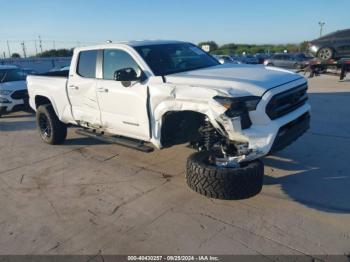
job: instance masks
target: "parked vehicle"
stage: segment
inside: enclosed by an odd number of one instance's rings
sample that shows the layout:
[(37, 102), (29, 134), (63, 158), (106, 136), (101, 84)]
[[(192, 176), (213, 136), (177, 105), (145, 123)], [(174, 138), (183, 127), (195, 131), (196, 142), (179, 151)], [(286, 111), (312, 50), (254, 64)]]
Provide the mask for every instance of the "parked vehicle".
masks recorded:
[(279, 54), (275, 54), (273, 55), (268, 59), (264, 60), (264, 65), (269, 66), (273, 66), (292, 69), (302, 69), (306, 67), (309, 63), (309, 61), (314, 58), (305, 55), (305, 54), (301, 53), (295, 54), (290, 54), (283, 53)]
[(63, 67), (59, 70), (62, 71), (69, 71), (70, 67), (71, 66), (66, 66), (64, 67)]
[(237, 55), (233, 55), (235, 54), (231, 55), (230, 56), (232, 60), (233, 60), (235, 64), (242, 64), (240, 57)]
[(260, 64), (263, 64), (266, 59), (270, 58), (270, 55), (269, 54), (261, 53), (256, 53), (255, 56), (258, 60), (259, 65)]
[(230, 63), (238, 64), (239, 62), (235, 60), (230, 56), (226, 55), (213, 55), (221, 64)]
[(30, 68), (22, 68), (22, 72), (23, 71), (25, 75), (35, 75), (39, 74), (38, 71), (35, 70)]
[(15, 66), (5, 65), (0, 65), (0, 115), (15, 111), (25, 110), (28, 106), (28, 96), (26, 84), (26, 73), (21, 69)]
[(323, 60), (328, 60), (334, 58), (341, 58), (350, 57), (350, 29), (344, 29), (346, 30), (341, 30), (331, 33), (309, 42), (309, 49), (314, 55)]
[(252, 55), (246, 54), (248, 55), (243, 55), (239, 56), (239, 61), (240, 59), (241, 63), (250, 64), (259, 64), (259, 62), (258, 58), (253, 55)]
[(198, 151), (189, 157), (187, 164), (187, 183), (194, 190), (210, 197), (226, 199), (237, 199), (249, 197), (261, 192), (263, 177), (263, 164), (259, 159), (273, 151), (280, 150), (296, 139), (308, 129), (310, 107), (307, 102), (307, 81), (303, 76), (279, 69), (239, 64), (221, 64), (201, 49), (190, 43), (171, 41), (136, 41), (114, 44), (108, 44), (74, 49), (70, 70), (64, 77), (42, 76), (29, 76), (27, 80), (31, 106), (36, 112), (36, 120), (40, 136), (44, 142), (51, 144), (60, 144), (65, 141), (67, 134), (67, 127), (72, 125), (81, 127), (78, 133), (103, 140), (116, 143), (146, 152), (173, 146), (179, 144), (188, 143)]

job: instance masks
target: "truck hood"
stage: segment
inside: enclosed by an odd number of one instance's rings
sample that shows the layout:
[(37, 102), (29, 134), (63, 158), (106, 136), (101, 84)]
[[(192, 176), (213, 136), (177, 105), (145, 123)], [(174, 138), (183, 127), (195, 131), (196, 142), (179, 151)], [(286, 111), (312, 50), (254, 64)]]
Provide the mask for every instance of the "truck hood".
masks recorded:
[(223, 95), (237, 96), (248, 95), (261, 96), (268, 90), (273, 88), (302, 78), (303, 77), (290, 71), (274, 67), (266, 67), (262, 65), (232, 64), (224, 64), (217, 66), (196, 70), (174, 74), (166, 76), (167, 83), (175, 85), (177, 87), (185, 86), (206, 88), (215, 90), (219, 93)]

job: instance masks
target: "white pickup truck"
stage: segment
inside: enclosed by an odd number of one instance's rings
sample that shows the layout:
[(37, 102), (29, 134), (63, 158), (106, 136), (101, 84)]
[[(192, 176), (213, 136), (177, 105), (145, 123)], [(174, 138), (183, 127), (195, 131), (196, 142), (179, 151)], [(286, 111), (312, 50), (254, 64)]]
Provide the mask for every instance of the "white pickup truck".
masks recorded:
[(198, 151), (188, 158), (186, 179), (188, 184), (193, 190), (210, 197), (225, 199), (240, 199), (252, 196), (260, 192), (263, 184), (263, 163), (258, 159), (274, 151), (282, 149), (300, 136), (308, 129), (310, 118), (309, 113), (310, 107), (307, 102), (307, 82), (303, 76), (282, 69), (260, 65), (230, 64), (221, 65), (218, 61), (193, 44), (175, 41), (135, 41), (131, 42), (115, 43), (75, 49), (69, 71), (62, 71), (44, 76), (29, 76), (27, 80), (31, 106), (36, 112), (37, 123), (41, 138), (49, 144), (62, 144), (66, 138), (68, 126), (80, 126), (78, 133), (106, 141), (113, 142), (147, 152), (155, 148), (159, 149), (187, 142)]

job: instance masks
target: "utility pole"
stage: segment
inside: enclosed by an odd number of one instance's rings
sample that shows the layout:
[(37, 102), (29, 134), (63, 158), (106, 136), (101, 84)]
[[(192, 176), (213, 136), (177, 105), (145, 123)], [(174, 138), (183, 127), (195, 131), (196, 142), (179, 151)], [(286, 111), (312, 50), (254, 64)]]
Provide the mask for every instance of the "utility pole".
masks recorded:
[(321, 21), (318, 23), (320, 27), (320, 37), (321, 37), (323, 32), (323, 28), (325, 24), (326, 23)]
[(7, 46), (9, 58), (11, 58), (11, 54), (9, 42), (7, 39)]
[(40, 34), (38, 38), (39, 38), (39, 47), (42, 54), (43, 52), (43, 50), (41, 37)]
[(26, 50), (24, 41), (22, 42), (21, 42), (23, 53), (24, 58), (28, 57), (26, 55)]
[(55, 41), (53, 41), (53, 49), (56, 50), (55, 43)]
[(35, 49), (35, 53), (37, 57), (38, 52), (36, 40), (34, 40)]

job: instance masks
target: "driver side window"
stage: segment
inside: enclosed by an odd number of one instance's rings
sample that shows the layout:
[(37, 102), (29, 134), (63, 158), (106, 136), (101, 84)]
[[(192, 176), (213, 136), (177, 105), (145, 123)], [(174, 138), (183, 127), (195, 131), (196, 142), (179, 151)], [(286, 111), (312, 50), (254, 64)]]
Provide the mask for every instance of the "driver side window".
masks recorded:
[(141, 71), (139, 67), (133, 58), (126, 52), (122, 50), (114, 49), (107, 49), (103, 51), (103, 79), (108, 80), (114, 80), (114, 73), (119, 70), (122, 69), (129, 68), (133, 68), (139, 77), (141, 73)]

